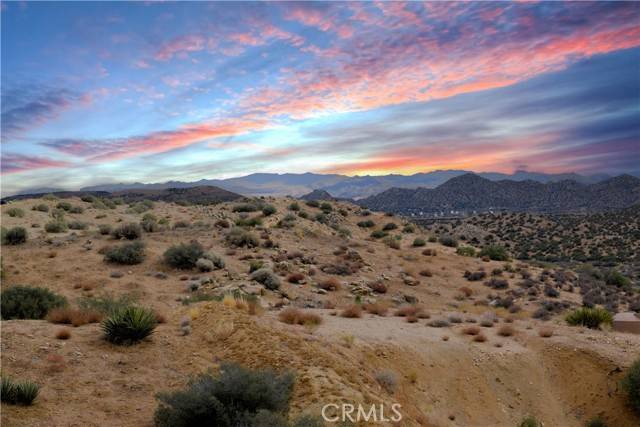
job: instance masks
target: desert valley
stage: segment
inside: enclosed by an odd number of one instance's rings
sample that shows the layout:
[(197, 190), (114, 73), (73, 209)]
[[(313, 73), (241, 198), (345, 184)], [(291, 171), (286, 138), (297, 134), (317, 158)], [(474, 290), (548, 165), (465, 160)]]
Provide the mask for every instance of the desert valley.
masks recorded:
[[(487, 234), (513, 239), (507, 229), (482, 231), (483, 215), (448, 224), (419, 225), (400, 216), (371, 211), (352, 202), (265, 197), (247, 198), (212, 187), (198, 187), (186, 190), (126, 191), (105, 197), (83, 194), (41, 195), (2, 204), (3, 239), (2, 350), (3, 377), (36, 383), (40, 390), (34, 406), (2, 405), (3, 425), (155, 425), (179, 425), (161, 421), (161, 408), (172, 407), (156, 395), (184, 388), (190, 377), (232, 362), (254, 369), (271, 368), (294, 375), (287, 418), (295, 426), (320, 425), (323, 405), (349, 403), (401, 405), (402, 421), (396, 425), (451, 426), (516, 426), (531, 416), (549, 426), (582, 426), (592, 420), (606, 420), (607, 426), (636, 426), (638, 421), (623, 383), (640, 351), (640, 335), (611, 330), (611, 314), (640, 310), (636, 235), (623, 244), (635, 255), (618, 263), (550, 263), (510, 253), (511, 245), (485, 238)], [(108, 321), (128, 307), (139, 307), (150, 312), (152, 333), (133, 336), (107, 329)], [(627, 217), (631, 233), (637, 232), (637, 214)], [(520, 226), (533, 226), (538, 219), (524, 215)], [(173, 411), (185, 410), (177, 400)], [(536, 236), (520, 235), (535, 243)]]

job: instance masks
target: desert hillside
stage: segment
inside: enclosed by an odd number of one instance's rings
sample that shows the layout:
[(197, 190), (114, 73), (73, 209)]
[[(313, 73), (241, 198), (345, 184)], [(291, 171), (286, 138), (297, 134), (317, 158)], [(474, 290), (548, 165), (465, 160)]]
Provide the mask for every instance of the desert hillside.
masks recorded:
[[(7, 319), (3, 295), (2, 348), (2, 376), (38, 383), (41, 392), (31, 406), (1, 404), (3, 426), (152, 426), (158, 403), (156, 393), (182, 389), (192, 375), (218, 370), (222, 362), (236, 362), (251, 369), (269, 367), (296, 375), (288, 413), (291, 420), (305, 413), (317, 418), (326, 403), (401, 404), (403, 419), (397, 426), (517, 426), (526, 416), (534, 416), (546, 426), (579, 427), (598, 416), (610, 426), (632, 427), (640, 424), (618, 383), (640, 353), (640, 335), (618, 333), (605, 326), (597, 329), (568, 325), (564, 317), (584, 304), (577, 272), (513, 260), (507, 252), (480, 252), (482, 246), (462, 245), (445, 235), (436, 235), (401, 218), (367, 211), (347, 202), (296, 201), (290, 198), (247, 199), (207, 206), (145, 201), (102, 200), (92, 197), (59, 199), (48, 197), (3, 204), (2, 292), (17, 286), (45, 287), (68, 301), (41, 319)], [(100, 321), (109, 318), (111, 307), (138, 306), (153, 310), (158, 325), (150, 336), (131, 346), (105, 341)], [(615, 310), (626, 311), (637, 301), (637, 295), (626, 287), (615, 294)], [(16, 226), (27, 230), (24, 243)]]

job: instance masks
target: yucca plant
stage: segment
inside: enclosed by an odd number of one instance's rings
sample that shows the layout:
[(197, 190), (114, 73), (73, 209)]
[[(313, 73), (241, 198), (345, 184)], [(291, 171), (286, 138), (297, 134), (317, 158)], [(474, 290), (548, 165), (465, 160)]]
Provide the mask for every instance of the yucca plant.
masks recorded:
[(606, 310), (598, 307), (594, 308), (583, 307), (567, 315), (566, 320), (569, 325), (576, 326), (585, 326), (589, 328), (596, 329), (602, 324), (612, 324), (612, 315)]
[(115, 311), (112, 315), (102, 322), (102, 328), (106, 340), (119, 345), (132, 345), (152, 334), (157, 324), (157, 319), (154, 312), (145, 308), (133, 306), (129, 306)]
[(1, 378), (1, 400), (6, 403), (26, 406), (31, 405), (36, 398), (39, 392), (39, 387), (37, 384), (30, 381), (16, 382), (9, 378)]

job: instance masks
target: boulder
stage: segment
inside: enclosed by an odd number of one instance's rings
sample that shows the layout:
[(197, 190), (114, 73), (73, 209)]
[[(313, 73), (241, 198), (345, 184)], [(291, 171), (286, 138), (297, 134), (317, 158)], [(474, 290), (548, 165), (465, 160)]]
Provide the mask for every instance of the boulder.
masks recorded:
[(614, 316), (612, 326), (614, 331), (630, 333), (640, 334), (640, 318), (635, 313), (631, 312), (625, 312), (621, 313), (618, 313)]

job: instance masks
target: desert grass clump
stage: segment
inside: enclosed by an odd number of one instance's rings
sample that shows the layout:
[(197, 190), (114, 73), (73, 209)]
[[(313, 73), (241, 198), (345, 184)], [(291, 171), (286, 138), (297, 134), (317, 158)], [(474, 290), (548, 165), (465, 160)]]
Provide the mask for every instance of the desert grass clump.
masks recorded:
[(474, 336), (479, 334), (481, 330), (480, 329), (479, 327), (475, 326), (471, 325), (473, 326), (468, 326), (464, 328), (463, 328), (462, 332), (467, 335), (471, 335)]
[(185, 389), (171, 392), (160, 393), (156, 396), (160, 402), (154, 416), (155, 427), (172, 427), (210, 425), (221, 426), (288, 426), (286, 419), (295, 378), (291, 373), (277, 373), (269, 369), (259, 370), (250, 370), (234, 363), (221, 363), (220, 372), (216, 377), (210, 373), (203, 374), (192, 379)]
[(37, 287), (19, 286), (19, 285), (4, 289), (0, 294), (2, 319), (6, 320), (15, 319), (43, 319), (49, 311), (57, 307), (61, 307), (67, 305), (67, 300), (62, 296), (56, 294), (45, 288)]
[(268, 216), (275, 214), (277, 211), (277, 210), (274, 205), (268, 204), (262, 208), (262, 213), (265, 217)]
[(37, 398), (39, 391), (39, 387), (37, 384), (30, 381), (16, 382), (10, 378), (2, 377), (1, 382), (0, 391), (1, 401), (8, 404), (28, 406), (33, 404), (34, 400)]
[(11, 217), (16, 217), (20, 218), (24, 217), (24, 210), (21, 209), (16, 207), (11, 208), (7, 209), (7, 214)]
[(362, 316), (362, 309), (361, 305), (357, 304), (352, 304), (348, 306), (340, 313), (341, 318), (342, 317), (347, 318), (361, 318)]
[(541, 424), (535, 417), (531, 416), (526, 416), (518, 425), (518, 427), (541, 427)]
[(280, 279), (270, 270), (265, 268), (261, 268), (252, 273), (250, 277), (251, 279), (265, 286), (269, 290), (276, 291), (280, 286)]
[(485, 342), (487, 341), (487, 337), (482, 333), (478, 333), (480, 334), (475, 335), (472, 340), (475, 342)]
[(122, 224), (112, 231), (112, 237), (115, 239), (121, 239), (132, 240), (139, 239), (142, 235), (142, 229), (139, 224), (133, 223), (126, 224)]
[(25, 243), (27, 240), (27, 230), (23, 227), (13, 227), (5, 232), (2, 240), (2, 244), (13, 245), (17, 245)]
[(259, 206), (257, 204), (249, 203), (244, 203), (233, 206), (232, 210), (233, 212), (244, 213), (255, 212), (259, 210)]
[(47, 204), (41, 203), (40, 204), (34, 205), (32, 208), (32, 210), (42, 212), (47, 212), (49, 211), (49, 207)]
[(567, 315), (565, 319), (568, 324), (572, 326), (585, 326), (592, 329), (597, 329), (602, 324), (606, 324), (608, 325), (612, 323), (612, 315), (605, 309), (597, 307), (593, 308), (583, 307)]
[(68, 340), (71, 336), (71, 331), (70, 329), (65, 327), (66, 328), (61, 328), (56, 331), (55, 336), (56, 339), (64, 340)]
[(198, 260), (204, 256), (204, 248), (196, 241), (192, 241), (189, 243), (180, 243), (182, 244), (172, 246), (164, 252), (163, 257), (165, 262), (172, 267), (180, 269), (191, 269), (195, 267)]
[(141, 242), (133, 242), (129, 243), (124, 243), (121, 245), (109, 248), (105, 251), (104, 262), (126, 265), (133, 265), (142, 263), (146, 257), (145, 252), (145, 245)]
[(543, 338), (548, 338), (552, 336), (554, 332), (552, 328), (548, 327), (543, 327), (538, 330), (538, 335)]
[(107, 224), (101, 224), (99, 225), (98, 226), (98, 230), (99, 234), (103, 235), (107, 235), (111, 234), (112, 230), (112, 229), (111, 225)]
[(633, 410), (640, 416), (640, 358), (633, 363), (626, 373), (621, 383), (622, 389), (627, 395), (628, 402)]
[(476, 256), (476, 252), (474, 248), (469, 246), (461, 246), (457, 248), (456, 253), (457, 254), (461, 256), (470, 257), (474, 257)]
[(54, 218), (54, 219), (45, 224), (45, 231), (49, 233), (62, 233), (67, 231), (68, 230), (68, 226), (66, 222), (62, 217), (57, 217), (59, 218)]
[(340, 282), (337, 278), (333, 277), (332, 277), (325, 279), (318, 282), (317, 287), (326, 291), (335, 291), (340, 290), (341, 286)]
[(366, 221), (361, 221), (357, 223), (358, 227), (363, 228), (372, 228), (376, 225), (375, 224), (372, 220), (364, 220)]
[(490, 245), (485, 247), (479, 252), (478, 257), (489, 257), (490, 260), (499, 261), (509, 261), (509, 255), (505, 248), (501, 246), (497, 245)]
[(72, 207), (71, 203), (70, 203), (66, 201), (60, 201), (56, 206), (57, 209), (61, 209), (65, 211), (70, 211)]
[(316, 314), (300, 310), (296, 308), (291, 307), (285, 309), (280, 312), (278, 316), (279, 320), (285, 323), (295, 325), (319, 325), (322, 321), (322, 317)]
[(394, 394), (397, 389), (398, 385), (398, 378), (396, 373), (390, 370), (383, 370), (375, 374), (375, 378), (378, 383), (384, 390), (390, 394)]
[(69, 222), (68, 225), (69, 229), (76, 230), (84, 230), (89, 226), (84, 222), (76, 220)]
[(102, 329), (106, 340), (115, 344), (122, 345), (131, 345), (136, 343), (151, 335), (157, 325), (157, 319), (154, 312), (145, 308), (134, 306), (130, 306), (113, 313), (106, 319), (102, 323)]
[(450, 326), (450, 324), (447, 320), (443, 319), (433, 319), (428, 322), (427, 325), (431, 327), (439, 328), (448, 327)]
[(259, 239), (252, 233), (239, 227), (233, 227), (225, 237), (225, 239), (229, 245), (236, 247), (246, 247), (251, 248), (259, 246)]
[(400, 249), (400, 241), (394, 237), (390, 236), (388, 236), (383, 239), (383, 243), (387, 245), (389, 247), (396, 250)]

